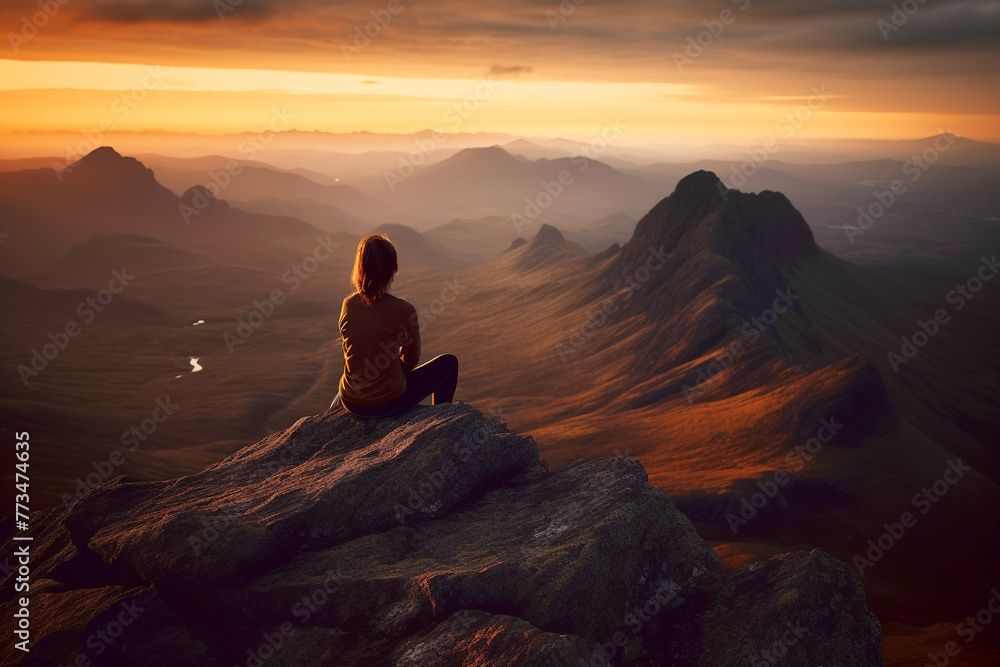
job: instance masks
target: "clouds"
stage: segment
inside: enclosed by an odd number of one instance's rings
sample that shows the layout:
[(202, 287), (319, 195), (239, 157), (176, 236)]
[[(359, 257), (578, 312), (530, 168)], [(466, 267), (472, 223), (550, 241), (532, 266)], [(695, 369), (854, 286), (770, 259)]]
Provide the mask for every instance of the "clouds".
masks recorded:
[[(392, 40), (385, 45), (466, 56), (470, 53), (495, 61), (490, 49), (545, 48), (557, 59), (561, 53), (576, 54), (585, 46), (612, 56), (611, 50), (625, 57), (679, 43), (727, 9), (736, 13), (739, 20), (728, 29), (731, 45), (749, 48), (786, 48), (804, 51), (874, 49), (886, 46), (877, 22), (889, 19), (895, 6), (914, 14), (909, 21), (891, 34), (890, 45), (963, 51), (972, 46), (1000, 54), (1000, 0), (900, 0), (895, 3), (873, 3), (868, 0), (718, 0), (708, 3), (698, 0), (630, 0), (615, 3), (583, 2), (553, 31), (545, 13), (559, 12), (560, 0), (510, 0), (498, 3), (480, 3), (469, 0), (441, 0), (432, 4), (411, 0), (88, 0), (73, 0), (62, 9), (68, 18), (63, 26), (80, 21), (107, 24), (109, 40), (128, 39), (127, 29), (138, 24), (198, 25), (224, 34), (231, 31), (220, 24), (220, 12), (228, 19), (263, 23), (272, 29), (254, 35), (262, 49), (283, 48), (294, 42), (334, 41), (394, 3), (400, 7)], [(16, 0), (1, 11), (6, 23), (16, 22), (16, 15), (38, 10), (36, 3)], [(175, 40), (177, 34), (167, 30), (160, 39)]]
[(231, 15), (237, 18), (261, 20), (274, 16), (279, 13), (279, 6), (267, 0), (100, 0), (93, 2), (73, 0), (81, 6), (81, 18), (112, 23), (127, 24), (146, 22), (198, 23), (211, 22), (219, 22), (221, 17)]
[(505, 66), (495, 63), (488, 70), (487, 75), (496, 78), (518, 78), (520, 75), (532, 72), (535, 69), (531, 66), (518, 65), (514, 66)]
[[(475, 79), (486, 73), (498, 79), (525, 81), (568, 81), (651, 82), (697, 86), (719, 104), (795, 95), (825, 81), (838, 90), (838, 104), (849, 110), (902, 109), (925, 100), (959, 109), (995, 107), (1000, 95), (989, 73), (1000, 67), (1000, 0), (754, 0), (638, 0), (581, 2), (554, 31), (545, 13), (558, 12), (561, 0), (510, 0), (488, 3), (463, 0), (139, 0), (71, 0), (19, 57), (59, 60), (83, 59), (127, 63), (293, 70), (359, 75), (373, 81), (383, 77), (455, 77)], [(673, 57), (726, 9), (736, 16), (695, 61), (679, 71)], [(359, 56), (345, 60), (341, 44), (351, 44), (358, 29), (389, 9), (391, 2), (399, 10)], [(13, 0), (0, 6), (0, 19), (11, 27), (39, 8), (32, 0)], [(220, 22), (218, 2), (232, 9)], [(893, 23), (894, 5), (907, 16)]]

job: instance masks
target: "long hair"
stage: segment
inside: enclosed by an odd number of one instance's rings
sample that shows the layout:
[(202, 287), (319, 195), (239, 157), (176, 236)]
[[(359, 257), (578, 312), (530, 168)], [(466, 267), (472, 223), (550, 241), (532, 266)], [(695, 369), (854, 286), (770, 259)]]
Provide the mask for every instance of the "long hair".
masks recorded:
[(363, 304), (369, 305), (383, 298), (398, 269), (397, 254), (394, 247), (385, 234), (373, 234), (365, 237), (359, 243), (352, 274), (351, 281)]

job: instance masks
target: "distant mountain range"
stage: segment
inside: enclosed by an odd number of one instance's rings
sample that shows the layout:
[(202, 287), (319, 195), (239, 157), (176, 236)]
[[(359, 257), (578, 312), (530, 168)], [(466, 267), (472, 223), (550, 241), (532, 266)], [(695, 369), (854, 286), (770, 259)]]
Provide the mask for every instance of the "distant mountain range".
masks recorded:
[[(270, 162), (277, 160), (287, 162), (289, 167), (316, 169), (316, 152), (344, 155), (406, 155), (432, 143), (435, 154), (447, 156), (459, 149), (499, 145), (516, 154), (523, 154), (530, 159), (568, 157), (588, 149), (594, 136), (546, 137), (520, 136), (504, 133), (438, 133), (429, 128), (418, 132), (405, 134), (383, 134), (367, 132), (337, 133), (292, 130), (277, 133), (258, 157)], [(940, 135), (906, 140), (864, 139), (787, 139), (781, 131), (771, 137), (779, 148), (772, 157), (801, 164), (818, 163), (828, 164), (886, 158), (904, 161), (927, 150), (938, 136), (954, 137), (955, 141), (943, 157), (943, 163), (976, 166), (996, 166), (1000, 160), (1000, 144), (960, 137), (944, 129)], [(626, 138), (602, 149), (602, 157), (638, 165), (661, 161), (687, 164), (701, 159), (746, 160), (748, 150), (759, 150), (769, 137), (762, 136), (759, 141), (699, 144)], [(191, 133), (139, 132), (116, 131), (107, 138), (120, 149), (132, 154), (160, 153), (167, 146), (176, 157), (198, 157), (215, 154), (245, 159), (236, 151), (248, 134), (203, 135)], [(15, 158), (56, 155), (65, 165), (79, 157), (69, 147), (80, 145), (81, 135), (74, 132), (18, 132), (5, 134), (5, 145), (0, 157)]]
[(644, 179), (622, 173), (598, 160), (581, 157), (531, 160), (512, 155), (499, 146), (465, 149), (438, 163), (415, 171), (411, 176), (388, 181), (384, 176), (357, 183), (360, 190), (394, 203), (412, 220), (424, 222), (429, 212), (440, 211), (439, 216), (473, 218), (504, 213), (514, 223), (528, 224), (542, 215), (562, 215), (593, 220), (615, 213), (640, 214), (658, 199), (658, 188)]
[(310, 237), (321, 231), (294, 218), (255, 214), (231, 207), (204, 186), (194, 184), (179, 196), (160, 184), (152, 171), (135, 159), (123, 157), (109, 146), (94, 151), (61, 172), (46, 168), (0, 173), (0, 204), (7, 217), (9, 263), (4, 264), (7, 275), (24, 276), (41, 269), (73, 247), (96, 234), (123, 232), (147, 236), (189, 247), (227, 249), (245, 249), (270, 244), (279, 239)]
[[(975, 573), (989, 567), (998, 547), (996, 531), (982, 530), (981, 510), (1000, 501), (996, 439), (1000, 390), (995, 338), (1000, 299), (989, 284), (958, 308), (945, 295), (978, 270), (957, 263), (898, 267), (877, 272), (839, 258), (819, 245), (827, 225), (806, 224), (812, 208), (853, 206), (894, 178), (901, 163), (889, 160), (803, 167), (773, 160), (739, 191), (728, 188), (724, 170), (683, 173), (667, 162), (620, 170), (601, 161), (516, 155), (498, 145), (465, 149), (416, 171), (388, 195), (381, 175), (346, 186), (306, 172), (250, 163), (225, 186), (210, 178), (222, 158), (165, 159), (154, 169), (105, 146), (61, 172), (29, 163), (0, 174), (0, 208), (6, 223), (0, 301), (15, 317), (0, 323), (2, 365), (14, 370), (75, 316), (75, 304), (103, 287), (112, 268), (136, 267), (136, 283), (26, 387), (8, 377), (1, 416), (56, 444), (41, 466), (38, 494), (58, 497), (114, 448), (123, 429), (146, 418), (155, 399), (169, 394), (186, 406), (127, 467), (132, 474), (153, 478), (195, 471), (299, 418), (326, 409), (343, 364), (335, 323), (358, 237), (382, 229), (400, 246), (401, 272), (392, 289), (423, 312), (424, 354), (457, 353), (462, 365), (458, 396), (484, 410), (501, 410), (512, 429), (532, 433), (552, 467), (580, 457), (609, 456), (608, 443), (643, 461), (652, 484), (668, 490), (701, 534), (732, 567), (804, 545), (817, 545), (856, 567), (861, 556), (869, 604), (884, 620), (924, 630), (928, 644), (941, 645), (949, 622), (980, 602)], [(990, 167), (935, 165), (880, 224), (890, 231), (911, 223), (902, 214), (936, 201), (953, 219), (970, 210), (968, 226), (945, 237), (976, 251), (989, 247)], [(958, 461), (969, 468), (915, 528), (882, 556), (868, 556), (870, 544)], [(249, 212), (247, 205), (281, 211), (342, 212), (345, 229), (314, 226), (297, 216)], [(942, 231), (930, 222), (910, 234), (918, 258)], [(245, 336), (234, 349), (222, 341), (243, 323)], [(950, 318), (928, 334), (928, 321), (943, 309)], [(877, 225), (855, 247), (876, 246)], [(192, 374), (189, 359), (200, 358), (205, 370)], [(791, 198), (759, 185), (797, 191)]]

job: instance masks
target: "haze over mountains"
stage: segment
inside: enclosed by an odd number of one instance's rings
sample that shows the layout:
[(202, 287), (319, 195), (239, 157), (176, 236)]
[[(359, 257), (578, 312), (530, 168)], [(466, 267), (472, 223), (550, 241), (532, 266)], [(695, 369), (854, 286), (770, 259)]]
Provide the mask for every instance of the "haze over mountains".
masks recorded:
[[(792, 164), (798, 151), (781, 149), (736, 187), (728, 160), (670, 163), (610, 148), (595, 160), (572, 156), (573, 143), (490, 136), (480, 145), (462, 147), (458, 139), (390, 191), (385, 176), (413, 138), (379, 139), (378, 150), (357, 153), (357, 170), (342, 152), (326, 170), (319, 154), (297, 166), (278, 144), (248, 161), (215, 150), (181, 157), (147, 151), (138, 161), (106, 146), (59, 174), (46, 159), (7, 162), (0, 174), (4, 308), (19, 315), (0, 324), (4, 426), (16, 424), (47, 444), (37, 455), (36, 497), (52, 504), (109, 470), (154, 480), (189, 473), (328, 405), (342, 370), (336, 320), (359, 236), (378, 228), (398, 245), (402, 268), (393, 290), (420, 312), (425, 359), (447, 350), (462, 359), (458, 399), (500, 412), (513, 430), (532, 434), (551, 469), (581, 456), (635, 455), (731, 567), (799, 546), (820, 546), (851, 566), (904, 510), (917, 514), (918, 524), (863, 572), (869, 604), (882, 620), (889, 664), (909, 664), (948, 641), (955, 623), (987, 598), (981, 577), (996, 557), (997, 531), (982, 522), (982, 508), (997, 506), (999, 370), (995, 339), (1000, 292), (988, 281), (958, 305), (947, 296), (995, 254), (999, 237), (996, 146), (958, 139), (912, 182), (905, 151), (925, 151), (935, 140), (883, 145), (877, 160), (874, 144), (811, 152), (815, 164)], [(901, 178), (909, 189), (851, 243), (843, 229), (884, 190)], [(970, 467), (923, 515), (910, 499), (942, 477), (956, 459)], [(942, 308), (948, 317), (907, 362), (894, 366), (890, 357)], [(124, 434), (150, 417), (160, 399), (179, 406), (132, 450)], [(55, 342), (70, 320), (81, 329), (38, 371), (31, 353)], [(87, 299), (106, 299), (113, 270), (135, 277), (87, 320)], [(743, 505), (771, 484), (776, 491), (752, 514)], [(800, 449), (820, 433), (830, 435), (814, 453)], [(962, 654), (970, 660), (992, 645), (985, 639)], [(344, 136), (324, 147), (360, 147)], [(836, 154), (855, 161), (831, 165)]]
[[(999, 177), (1000, 146), (947, 134), (910, 141), (808, 141), (783, 138), (772, 144), (737, 146), (636, 145), (628, 142), (627, 132), (621, 140), (520, 138), (497, 134), (435, 134), (429, 131), (412, 135), (276, 133), (267, 144), (248, 144), (246, 137), (115, 133), (116, 138), (156, 172), (158, 181), (179, 196), (195, 183), (224, 190), (220, 197), (248, 211), (297, 218), (323, 230), (363, 233), (382, 223), (405, 224), (422, 231), (458, 220), (482, 229), (485, 221), (496, 219), (502, 248), (524, 232), (530, 237), (542, 223), (554, 224), (593, 252), (627, 240), (632, 229), (621, 227), (586, 239), (598, 219), (619, 214), (637, 220), (685, 175), (701, 168), (716, 172), (727, 186), (756, 193), (768, 189), (784, 192), (804, 214), (821, 246), (853, 262), (871, 265), (975, 262), (977, 254), (999, 242), (1000, 196), (993, 185)], [(50, 157), (23, 157), (0, 160), (0, 171), (67, 166), (72, 160), (65, 156), (97, 144), (55, 134), (13, 133), (4, 155), (22, 155), (32, 146), (43, 146)], [(560, 172), (572, 184), (552, 200), (548, 190), (557, 191)], [(893, 181), (905, 190), (885, 207)], [(844, 230), (866, 224), (862, 237)], [(170, 156), (157, 152), (169, 144)]]

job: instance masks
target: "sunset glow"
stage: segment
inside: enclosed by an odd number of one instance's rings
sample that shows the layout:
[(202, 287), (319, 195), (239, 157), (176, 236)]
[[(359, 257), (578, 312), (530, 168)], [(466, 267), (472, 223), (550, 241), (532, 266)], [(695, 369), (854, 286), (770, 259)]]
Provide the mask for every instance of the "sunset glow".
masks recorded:
[[(291, 128), (303, 131), (409, 133), (425, 129), (549, 136), (592, 136), (613, 117), (629, 126), (623, 141), (754, 142), (773, 135), (783, 118), (799, 113), (795, 138), (914, 138), (946, 131), (986, 141), (1000, 136), (997, 87), (989, 82), (998, 51), (982, 30), (1000, 20), (997, 1), (925, 6), (899, 26), (887, 23), (891, 10), (859, 5), (792, 7), (742, 0), (710, 6), (696, 3), (614, 5), (518, 2), (495, 8), (392, 2), (385, 5), (352, 2), (332, 7), (307, 1), (284, 5), (246, 0), (227, 9), (191, 2), (167, 5), (67, 3), (51, 16), (39, 16), (37, 3), (6, 3), (0, 18), (8, 30), (0, 66), (0, 131), (87, 131), (111, 120), (112, 130), (191, 132), (210, 134), (256, 131), (278, 107), (293, 115)], [(456, 105), (465, 105), (460, 122), (447, 118)], [(816, 104), (816, 90), (826, 91)]]

